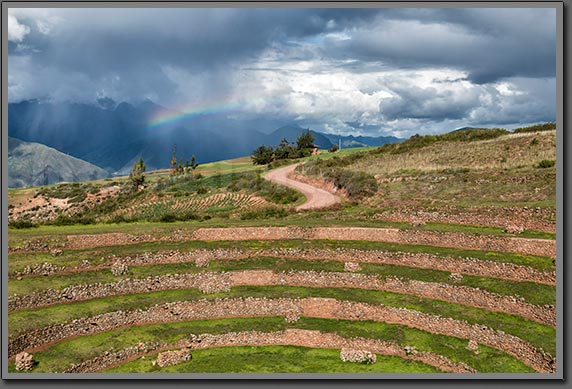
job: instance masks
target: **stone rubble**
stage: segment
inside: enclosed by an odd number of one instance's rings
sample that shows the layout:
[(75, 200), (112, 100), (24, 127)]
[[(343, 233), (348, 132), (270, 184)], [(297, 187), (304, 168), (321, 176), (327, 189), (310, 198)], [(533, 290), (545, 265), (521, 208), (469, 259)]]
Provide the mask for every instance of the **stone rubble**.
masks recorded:
[(356, 272), (361, 270), (359, 263), (355, 262), (345, 262), (344, 265), (344, 271), (349, 272)]
[(470, 339), (466, 348), (467, 350), (472, 351), (476, 354), (479, 354), (478, 347), (478, 343), (475, 341), (471, 339)]
[(119, 262), (115, 262), (111, 267), (111, 271), (114, 276), (121, 276), (129, 274), (129, 268), (126, 264)]
[(368, 364), (374, 364), (377, 360), (376, 355), (369, 351), (363, 350), (356, 350), (344, 348), (340, 352), (340, 359), (344, 362), (348, 362)]
[(451, 282), (458, 283), (463, 282), (464, 278), (462, 274), (456, 273), (451, 273), (449, 277), (449, 279)]
[(37, 275), (46, 276), (54, 274), (60, 273), (66, 270), (66, 266), (60, 266), (47, 262), (40, 264), (35, 264), (31, 266), (26, 266), (22, 271), (14, 273), (14, 276), (20, 276)]
[(191, 353), (189, 349), (183, 349), (179, 350), (175, 350), (162, 352), (157, 355), (157, 360), (153, 362), (153, 365), (158, 365), (159, 367), (163, 367), (176, 365), (192, 359)]
[(18, 371), (28, 371), (32, 370), (33, 366), (34, 366), (35, 362), (33, 358), (33, 355), (26, 352), (22, 352), (18, 354), (17, 354), (15, 358), (15, 369)]

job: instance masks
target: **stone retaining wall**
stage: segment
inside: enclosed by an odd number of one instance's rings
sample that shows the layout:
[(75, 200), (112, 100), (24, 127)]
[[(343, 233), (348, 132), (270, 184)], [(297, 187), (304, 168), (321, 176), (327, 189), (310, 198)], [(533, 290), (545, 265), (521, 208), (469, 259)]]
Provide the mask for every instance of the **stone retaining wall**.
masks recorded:
[(346, 227), (238, 227), (236, 228), (199, 228), (186, 234), (174, 234), (170, 237), (158, 238), (147, 235), (134, 235), (118, 233), (108, 233), (93, 235), (69, 235), (65, 247), (69, 249), (78, 249), (105, 246), (131, 244), (144, 241), (169, 241), (192, 240), (214, 241), (223, 240), (271, 240), (294, 239), (320, 239), (372, 241), (427, 245), (443, 247), (450, 247), (477, 250), (485, 250), (555, 257), (556, 253), (555, 240), (518, 238), (460, 233), (425, 231), (414, 231), (384, 228)]
[(58, 324), (31, 331), (15, 338), (10, 338), (8, 344), (8, 353), (11, 358), (18, 353), (61, 341), (67, 338), (104, 332), (123, 327), (138, 325), (196, 320), (204, 320), (221, 318), (285, 316), (288, 312), (297, 311), (303, 316), (342, 320), (371, 320), (404, 325), (433, 333), (473, 340), (479, 343), (502, 350), (506, 352), (541, 373), (551, 373), (555, 371), (555, 360), (548, 354), (517, 337), (477, 324), (472, 325), (464, 321), (423, 313), (410, 309), (393, 307), (320, 298), (291, 299), (285, 298), (274, 299), (260, 298), (239, 298), (237, 299), (221, 299), (213, 301), (200, 301), (168, 303), (154, 306), (146, 310), (137, 310), (128, 312), (120, 311), (107, 313), (88, 318), (77, 319), (65, 324)]
[(256, 331), (234, 332), (217, 335), (207, 334), (195, 335), (191, 334), (187, 339), (183, 339), (173, 344), (158, 343), (148, 344), (141, 343), (136, 346), (131, 346), (117, 352), (100, 356), (73, 366), (64, 372), (71, 373), (87, 373), (96, 372), (114, 366), (120, 365), (130, 360), (151, 352), (179, 348), (195, 350), (229, 346), (266, 346), (273, 345), (298, 346), (327, 349), (357, 348), (366, 349), (375, 354), (397, 356), (406, 359), (416, 360), (435, 367), (443, 372), (464, 373), (476, 373), (476, 370), (464, 363), (456, 363), (451, 361), (447, 357), (430, 352), (419, 352), (413, 355), (408, 355), (403, 347), (395, 343), (365, 338), (344, 338), (334, 333), (323, 333), (315, 330), (287, 329), (288, 330), (267, 333)]
[(555, 285), (555, 271), (549, 272), (541, 272), (535, 269), (506, 262), (499, 262), (469, 258), (454, 258), (422, 253), (395, 252), (378, 250), (364, 250), (347, 248), (325, 249), (274, 248), (252, 251), (218, 248), (220, 249), (199, 249), (188, 252), (172, 251), (148, 252), (130, 256), (119, 257), (113, 256), (107, 257), (104, 265), (88, 267), (83, 265), (71, 268), (66, 268), (64, 272), (51, 274), (61, 274), (110, 268), (114, 263), (122, 263), (129, 266), (142, 266), (146, 265), (194, 262), (197, 266), (206, 267), (210, 261), (233, 260), (262, 257), (270, 257), (309, 260), (324, 260), (346, 262), (385, 264), (432, 269), (479, 276), (505, 279), (509, 280), (535, 282), (550, 285)]
[(373, 219), (388, 221), (417, 223), (415, 222), (429, 222), (466, 225), (475, 226), (488, 226), (502, 228), (506, 228), (512, 226), (518, 226), (525, 230), (541, 231), (554, 233), (556, 229), (556, 224), (553, 220), (556, 218), (555, 210), (548, 208), (516, 207), (464, 207), (446, 206), (430, 211), (419, 208), (407, 208), (385, 211), (375, 215)]
[(450, 233), (427, 231), (412, 231), (384, 228), (343, 227), (242, 227), (240, 228), (200, 228), (192, 232), (190, 239), (195, 240), (271, 240), (294, 239), (320, 239), (343, 240), (373, 241), (461, 248), (465, 249), (494, 251), (546, 256), (554, 258), (556, 254), (555, 240), (533, 239), (468, 234), (464, 233)]
[(74, 302), (120, 295), (144, 293), (163, 290), (186, 289), (196, 288), (205, 293), (213, 293), (229, 291), (232, 286), (269, 286), (276, 285), (299, 286), (314, 288), (356, 288), (387, 291), (434, 299), (517, 315), (554, 327), (556, 322), (556, 313), (553, 306), (538, 306), (524, 302), (513, 296), (505, 296), (476, 288), (470, 287), (395, 278), (385, 278), (374, 275), (354, 273), (306, 271), (275, 272), (268, 270), (244, 270), (231, 272), (210, 272), (160, 275), (141, 279), (123, 279), (115, 283), (80, 285), (71, 286), (61, 290), (50, 289), (23, 296), (10, 296), (8, 302), (9, 311), (35, 308), (58, 303)]

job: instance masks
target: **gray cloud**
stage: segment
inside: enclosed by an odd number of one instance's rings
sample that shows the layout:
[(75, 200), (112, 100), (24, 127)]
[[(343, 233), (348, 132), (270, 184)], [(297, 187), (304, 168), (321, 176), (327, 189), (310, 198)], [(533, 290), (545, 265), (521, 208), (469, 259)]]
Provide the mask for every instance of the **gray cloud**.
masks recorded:
[(384, 118), (391, 120), (406, 118), (441, 120), (445, 118), (450, 119), (460, 119), (468, 116), (471, 110), (479, 104), (479, 95), (478, 91), (474, 89), (464, 90), (457, 92), (449, 90), (440, 90), (434, 87), (424, 88), (420, 88), (413, 85), (396, 85), (391, 89), (397, 96), (387, 100), (383, 100), (380, 106), (380, 111)]
[(420, 126), (428, 131), (459, 123), (463, 125), (529, 123), (555, 119), (555, 9), (163, 9), (11, 9), (9, 31), (9, 98), (10, 102), (37, 97), (90, 101), (105, 97), (120, 101), (139, 101), (147, 98), (167, 106), (206, 102), (234, 101), (243, 105), (243, 110), (232, 114), (249, 118), (267, 116), (314, 126), (332, 132), (355, 131), (370, 135), (377, 131), (407, 134)]
[(414, 68), (438, 66), (446, 66), (466, 70), (471, 81), (481, 84), (493, 82), (505, 77), (555, 77), (555, 31), (556, 15), (553, 9), (440, 9), (421, 12), (410, 10), (380, 14), (375, 22), (354, 32), (351, 40), (332, 42), (332, 47), (326, 47), (324, 51), (368, 61), (380, 61), (394, 66)]

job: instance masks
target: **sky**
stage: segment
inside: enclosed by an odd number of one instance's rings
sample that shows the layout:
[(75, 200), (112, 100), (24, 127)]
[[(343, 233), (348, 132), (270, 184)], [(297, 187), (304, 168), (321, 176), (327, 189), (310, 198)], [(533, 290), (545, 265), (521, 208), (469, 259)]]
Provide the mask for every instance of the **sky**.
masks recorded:
[(417, 9), (191, 9), (38, 9), (10, 8), (8, 14), (8, 102), (36, 99), (93, 103), (102, 98), (137, 103), (147, 99), (190, 116), (206, 112), (235, 120), (254, 122), (268, 118), (333, 134), (407, 137), (414, 134), (441, 133), (468, 126), (513, 128), (535, 123), (554, 121), (556, 116), (556, 9), (467, 9)]

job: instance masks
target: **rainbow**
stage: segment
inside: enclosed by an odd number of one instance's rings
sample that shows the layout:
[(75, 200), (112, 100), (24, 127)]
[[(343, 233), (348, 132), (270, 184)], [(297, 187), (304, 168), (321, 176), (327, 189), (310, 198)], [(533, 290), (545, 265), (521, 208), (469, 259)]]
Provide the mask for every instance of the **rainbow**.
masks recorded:
[(219, 103), (204, 104), (200, 106), (195, 105), (187, 105), (172, 109), (162, 111), (152, 117), (148, 123), (148, 128), (157, 128), (162, 126), (179, 122), (203, 115), (235, 111), (241, 106), (237, 103), (231, 102)]

